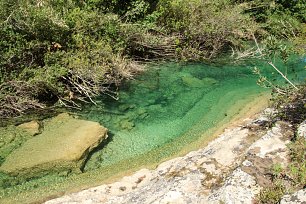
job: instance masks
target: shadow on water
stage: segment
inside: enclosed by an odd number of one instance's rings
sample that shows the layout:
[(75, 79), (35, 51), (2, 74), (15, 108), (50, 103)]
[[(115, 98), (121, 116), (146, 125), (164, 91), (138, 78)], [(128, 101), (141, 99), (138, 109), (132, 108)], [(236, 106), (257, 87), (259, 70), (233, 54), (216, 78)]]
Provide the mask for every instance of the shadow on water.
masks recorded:
[(109, 131), (107, 134), (108, 135), (107, 139), (105, 139), (95, 148), (90, 152), (84, 163), (82, 167), (80, 168), (81, 172), (85, 172), (85, 168), (87, 163), (92, 157), (94, 154), (100, 151), (104, 148), (112, 141), (113, 141), (114, 134), (113, 133)]

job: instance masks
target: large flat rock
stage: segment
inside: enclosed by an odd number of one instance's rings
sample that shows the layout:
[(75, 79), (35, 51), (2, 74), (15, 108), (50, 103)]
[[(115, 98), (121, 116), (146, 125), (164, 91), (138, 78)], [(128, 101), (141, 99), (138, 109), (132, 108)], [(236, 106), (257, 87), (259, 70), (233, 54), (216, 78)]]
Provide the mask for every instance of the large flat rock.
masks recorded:
[(19, 148), (13, 152), (6, 158), (5, 162), (1, 165), (0, 170), (11, 175), (15, 176), (19, 175), (29, 177), (34, 175), (36, 176), (41, 173), (52, 171), (73, 170), (77, 170), (81, 168), (90, 151), (99, 145), (103, 139), (107, 138), (107, 129), (95, 122), (87, 121), (74, 118), (66, 114), (61, 114), (45, 123), (45, 127), (42, 133), (30, 139)]

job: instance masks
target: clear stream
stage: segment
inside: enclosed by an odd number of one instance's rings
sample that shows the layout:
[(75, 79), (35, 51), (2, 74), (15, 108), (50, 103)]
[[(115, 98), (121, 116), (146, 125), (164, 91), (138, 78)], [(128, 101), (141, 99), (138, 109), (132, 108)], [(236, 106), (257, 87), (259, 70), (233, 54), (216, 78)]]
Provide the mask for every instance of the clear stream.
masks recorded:
[[(71, 174), (51, 175), (10, 186), (0, 187), (0, 197), (6, 202), (15, 202), (35, 200), (63, 191), (80, 188), (104, 181), (113, 176), (120, 173), (134, 170), (145, 165), (156, 164), (164, 159), (178, 155), (182, 149), (210, 138), (214, 128), (220, 127), (228, 122), (241, 111), (244, 106), (268, 90), (260, 87), (256, 83), (258, 77), (251, 72), (255, 65), (249, 61), (246, 65), (228, 65), (184, 64), (169, 63), (150, 67), (145, 72), (134, 80), (123, 85), (120, 91), (120, 99), (116, 101), (105, 97), (98, 98), (98, 106), (89, 106), (79, 113), (81, 118), (98, 122), (109, 129), (109, 138), (95, 151), (91, 154), (81, 174)], [(284, 72), (290, 72), (295, 81), (303, 81), (306, 75), (304, 69), (305, 63), (302, 59), (296, 58), (285, 66), (277, 62), (277, 66)], [(262, 69), (272, 80), (280, 77), (274, 72), (272, 68), (257, 62), (256, 66)]]
[[(118, 102), (103, 99), (103, 106), (91, 106), (82, 114), (86, 119), (96, 121), (110, 129), (110, 137), (108, 143), (101, 150), (94, 153), (86, 164), (85, 171), (89, 171), (98, 167), (106, 167), (113, 164), (120, 165), (121, 161), (130, 160), (131, 163), (136, 156), (145, 155), (148, 163), (157, 162), (161, 159), (174, 155), (179, 152), (182, 148), (204, 136), (206, 131), (216, 126), (220, 123), (228, 122), (233, 116), (239, 113), (240, 109), (254, 97), (268, 90), (258, 86), (256, 82), (258, 78), (252, 71), (255, 65), (251, 61), (249, 65), (231, 66), (227, 65), (221, 66), (198, 64), (179, 65), (175, 63), (152, 67), (143, 75), (126, 85), (120, 92), (120, 98)], [(290, 63), (287, 67), (281, 66), (284, 72), (295, 73), (293, 69), (302, 70), (302, 64)], [(278, 78), (278, 74), (271, 74), (273, 68), (258, 64), (262, 69), (264, 73), (269, 74), (271, 79)], [(302, 74), (294, 75), (296, 80), (302, 80)], [(161, 147), (172, 143), (167, 149)], [(156, 149), (163, 149), (156, 154)]]

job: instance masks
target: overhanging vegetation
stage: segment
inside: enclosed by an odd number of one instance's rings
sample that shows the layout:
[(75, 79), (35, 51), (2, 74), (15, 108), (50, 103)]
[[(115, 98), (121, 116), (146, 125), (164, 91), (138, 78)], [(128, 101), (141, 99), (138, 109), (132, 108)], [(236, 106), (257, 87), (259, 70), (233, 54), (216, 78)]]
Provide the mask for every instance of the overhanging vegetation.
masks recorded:
[(132, 78), (136, 74), (143, 69), (143, 62), (149, 60), (172, 59), (188, 61), (197, 61), (210, 60), (229, 50), (244, 50), (255, 35), (260, 41), (271, 35), (279, 39), (298, 39), (302, 30), (302, 23), (305, 19), (305, 4), (300, 0), (289, 3), (281, 0), (275, 1), (258, 0), (250, 1), (218, 0), (194, 0), (190, 1), (176, 0), (162, 0), (158, 1), (146, 0), (116, 0), (112, 1), (100, 0), (78, 1), (70, 0), (66, 1), (40, 0), (0, 0), (0, 88), (0, 118), (6, 118), (15, 117), (33, 110), (42, 109), (49, 106), (59, 105), (70, 107), (80, 108), (82, 103), (90, 102), (94, 103), (94, 97), (102, 93), (117, 99), (117, 88), (123, 80)]

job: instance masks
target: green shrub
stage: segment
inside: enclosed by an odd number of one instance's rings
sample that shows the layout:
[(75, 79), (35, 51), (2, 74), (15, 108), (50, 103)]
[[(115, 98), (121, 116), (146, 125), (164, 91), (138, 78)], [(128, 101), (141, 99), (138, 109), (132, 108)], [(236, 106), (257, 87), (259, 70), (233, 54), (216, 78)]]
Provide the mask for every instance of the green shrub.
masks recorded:
[(252, 16), (255, 20), (261, 24), (263, 29), (270, 35), (274, 35), (280, 39), (283, 38), (288, 39), (294, 37), (300, 33), (301, 29), (301, 22), (305, 22), (306, 18), (306, 5), (304, 0), (297, 0), (293, 1), (281, 0), (272, 1), (268, 0), (232, 0), (231, 3), (241, 4), (244, 10), (244, 12)]
[(109, 13), (102, 13), (87, 4), (73, 1), (31, 1), (18, 1), (0, 0), (1, 7), (0, 12), (0, 35), (1, 39), (0, 46), (0, 104), (7, 104), (0, 107), (0, 117), (8, 117), (17, 116), (33, 109), (44, 108), (46, 104), (53, 105), (57, 100), (68, 106), (80, 106), (73, 101), (79, 99), (83, 101), (104, 92), (112, 91), (107, 88), (111, 84), (119, 85), (121, 80), (132, 77), (135, 72), (139, 70), (139, 65), (123, 56), (128, 38), (125, 34), (123, 24), (117, 15)]
[[(193, 61), (213, 59), (224, 52), (234, 49), (243, 49), (249, 40), (253, 40), (253, 33), (257, 34), (261, 33), (263, 38), (270, 34), (280, 38), (300, 37), (300, 22), (303, 17), (303, 6), (300, 2), (288, 4), (284, 1), (277, 1), (274, 5), (265, 0), (248, 1), (214, 0), (193, 0), (189, 1), (177, 0), (114, 0), (110, 1), (102, 0), (77, 1), (71, 0), (47, 1), (21, 0), (0, 0), (0, 88), (0, 104), (10, 104), (10, 111), (0, 109), (0, 117), (7, 114), (13, 116), (22, 114), (28, 110), (46, 107), (46, 102), (51, 105), (58, 101), (66, 100), (66, 104), (75, 105), (74, 97), (84, 101), (84, 97), (88, 99), (101, 93), (110, 91), (112, 96), (117, 95), (110, 90), (105, 88), (115, 84), (119, 85), (121, 80), (129, 78), (139, 70), (139, 66), (134, 60), (176, 59)], [(72, 83), (87, 84), (88, 90), (79, 91)], [(262, 19), (255, 19), (260, 23), (255, 23), (251, 17), (255, 17), (261, 13)], [(245, 4), (252, 6), (259, 5), (258, 9), (249, 10)], [(21, 104), (26, 107), (21, 109)], [(264, 29), (267, 34), (260, 30)]]
[(216, 56), (222, 52), (229, 49), (229, 46), (238, 47), (242, 45), (241, 41), (250, 39), (252, 32), (255, 32), (257, 25), (246, 15), (242, 15), (242, 10), (240, 6), (232, 5), (226, 0), (213, 1), (209, 0), (203, 1), (195, 0), (189, 1), (174, 0), (170, 1), (160, 1), (158, 6), (158, 11), (160, 14), (158, 21), (161, 26), (165, 27), (167, 32), (177, 34), (182, 37), (182, 41), (181, 45), (183, 58), (192, 59), (211, 58)]

